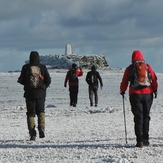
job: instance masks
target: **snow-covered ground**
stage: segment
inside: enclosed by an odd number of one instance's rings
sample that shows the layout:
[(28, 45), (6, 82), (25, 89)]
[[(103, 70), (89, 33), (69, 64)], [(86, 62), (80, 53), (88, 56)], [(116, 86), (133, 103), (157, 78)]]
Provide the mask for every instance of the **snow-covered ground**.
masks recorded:
[(133, 116), (130, 110), (130, 106), (128, 98), (128, 93), (126, 93), (125, 103), (127, 132), (127, 139), (128, 143), (126, 145), (125, 134), (124, 119), (122, 98), (119, 93), (119, 87), (123, 73), (122, 71), (106, 70), (99, 70), (100, 73), (103, 79), (104, 86), (102, 90), (99, 89), (99, 107), (89, 107), (88, 88), (85, 81), (86, 71), (85, 71), (84, 76), (80, 77), (80, 84), (77, 107), (69, 107), (69, 94), (68, 89), (63, 86), (66, 70), (49, 70), (52, 80), (51, 84), (47, 91), (46, 106), (46, 137), (43, 139), (37, 138), (35, 142), (29, 140), (28, 130), (27, 130), (25, 102), (23, 96), (23, 87), (16, 82), (20, 72), (6, 73), (0, 73), (0, 154), (0, 162), (4, 163), (13, 162), (27, 162), (32, 163), (36, 162), (43, 163), (105, 163), (109, 162), (114, 163), (163, 163), (163, 104), (162, 100), (163, 94), (163, 88), (162, 84), (163, 80), (163, 74), (157, 73), (159, 85), (158, 95), (157, 99), (154, 100), (151, 111), (150, 136), (150, 147), (135, 148), (135, 144), (136, 144), (134, 131)]

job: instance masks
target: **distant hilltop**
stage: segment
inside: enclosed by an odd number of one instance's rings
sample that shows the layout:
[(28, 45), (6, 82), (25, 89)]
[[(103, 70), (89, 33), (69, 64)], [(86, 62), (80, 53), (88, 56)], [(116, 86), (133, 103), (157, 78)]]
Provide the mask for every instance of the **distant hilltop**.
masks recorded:
[[(91, 54), (85, 55), (73, 54), (72, 47), (70, 44), (67, 44), (65, 50), (65, 55), (55, 55), (57, 54), (49, 55), (40, 55), (40, 61), (41, 63), (46, 65), (48, 68), (57, 69), (67, 69), (71, 68), (72, 63), (76, 63), (78, 67), (81, 66), (86, 69), (90, 69), (92, 65), (96, 65), (96, 66), (98, 69), (109, 68), (109, 66), (106, 60), (104, 55), (103, 54), (97, 55), (99, 54)], [(27, 64), (30, 61), (26, 61)]]
[(109, 67), (106, 60), (105, 59), (104, 55), (84, 55), (72, 54), (70, 55), (50, 55), (40, 56), (40, 62), (50, 68), (65, 69), (67, 69), (71, 67), (72, 63), (76, 63), (78, 67), (81, 66), (83, 67), (81, 68), (90, 69), (91, 65), (96, 65), (98, 69), (107, 68)]

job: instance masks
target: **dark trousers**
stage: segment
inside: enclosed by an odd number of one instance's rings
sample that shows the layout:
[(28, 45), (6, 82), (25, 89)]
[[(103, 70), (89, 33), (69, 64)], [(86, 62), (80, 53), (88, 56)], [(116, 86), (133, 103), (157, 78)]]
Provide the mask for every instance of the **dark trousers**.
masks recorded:
[(75, 104), (76, 106), (78, 99), (78, 86), (69, 86), (69, 90), (70, 100), (70, 105), (74, 105)]
[(149, 128), (150, 114), (150, 110), (153, 100), (153, 94), (132, 94), (131, 96), (130, 94), (130, 99), (131, 109), (134, 116), (135, 129), (135, 133), (137, 140), (137, 142), (142, 142), (144, 140), (148, 140), (149, 138)]
[(34, 99), (30, 99), (26, 98), (26, 102), (27, 112), (27, 116), (34, 116), (40, 114), (41, 112), (45, 112), (45, 98)]
[(95, 100), (95, 105), (99, 104), (98, 103), (98, 86), (89, 85), (89, 94), (90, 104), (93, 105), (93, 95)]

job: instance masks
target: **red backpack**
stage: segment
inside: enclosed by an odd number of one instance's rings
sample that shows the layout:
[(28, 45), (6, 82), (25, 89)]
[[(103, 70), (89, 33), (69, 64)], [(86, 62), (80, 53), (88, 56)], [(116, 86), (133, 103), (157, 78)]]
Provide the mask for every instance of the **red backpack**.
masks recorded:
[(130, 85), (134, 88), (142, 88), (150, 86), (152, 82), (150, 73), (148, 69), (148, 64), (143, 60), (137, 60), (139, 61), (135, 61), (131, 66), (132, 71), (131, 69), (130, 80)]

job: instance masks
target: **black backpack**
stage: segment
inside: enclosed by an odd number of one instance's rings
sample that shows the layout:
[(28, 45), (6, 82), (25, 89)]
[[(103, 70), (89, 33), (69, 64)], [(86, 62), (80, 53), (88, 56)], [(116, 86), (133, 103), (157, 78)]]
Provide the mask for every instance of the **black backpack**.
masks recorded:
[(41, 70), (39, 66), (29, 66), (29, 67), (26, 74), (26, 85), (27, 83), (28, 87), (33, 88), (38, 88), (39, 86), (39, 85), (41, 78), (42, 74), (41, 76)]
[(74, 69), (75, 70), (70, 70), (69, 73), (69, 81), (76, 81), (77, 79), (76, 70)]

